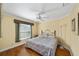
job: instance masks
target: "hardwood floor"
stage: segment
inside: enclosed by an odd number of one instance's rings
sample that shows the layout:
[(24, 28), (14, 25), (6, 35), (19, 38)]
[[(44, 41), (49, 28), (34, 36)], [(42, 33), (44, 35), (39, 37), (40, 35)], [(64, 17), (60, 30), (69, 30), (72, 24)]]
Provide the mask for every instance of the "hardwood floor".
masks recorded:
[(64, 47), (63, 49), (58, 46), (57, 45), (56, 54), (54, 55), (59, 56), (71, 56), (70, 52), (66, 49)]
[[(25, 45), (21, 45), (21, 46), (16, 47), (12, 49), (2, 52), (0, 52), (0, 56), (42, 56), (40, 54), (36, 52), (31, 49), (27, 48), (25, 48)], [(59, 48), (60, 47), (57, 47), (56, 52), (56, 54), (54, 55), (59, 56), (70, 56), (70, 52), (68, 50)]]

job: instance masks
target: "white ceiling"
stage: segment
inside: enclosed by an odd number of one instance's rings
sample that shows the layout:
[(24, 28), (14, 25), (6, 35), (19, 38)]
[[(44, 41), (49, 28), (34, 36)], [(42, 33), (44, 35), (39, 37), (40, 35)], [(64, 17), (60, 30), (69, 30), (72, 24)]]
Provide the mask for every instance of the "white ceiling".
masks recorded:
[(45, 12), (41, 15), (47, 18), (43, 18), (43, 20), (47, 20), (60, 18), (68, 14), (72, 9), (74, 5), (74, 4), (65, 3), (63, 7), (63, 3), (5, 3), (3, 4), (2, 5), (2, 9), (4, 9), (7, 13), (17, 16), (24, 18), (29, 19), (36, 21), (38, 21), (40, 20), (35, 18), (39, 15), (36, 15), (41, 12)]

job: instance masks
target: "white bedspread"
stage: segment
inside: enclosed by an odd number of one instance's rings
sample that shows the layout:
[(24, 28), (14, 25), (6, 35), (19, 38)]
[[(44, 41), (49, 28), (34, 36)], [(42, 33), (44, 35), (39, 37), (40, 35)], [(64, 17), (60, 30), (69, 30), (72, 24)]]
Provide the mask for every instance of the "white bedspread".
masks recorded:
[(31, 39), (26, 41), (26, 47), (30, 48), (34, 50), (44, 56), (54, 56), (55, 54), (56, 49), (57, 45), (57, 40), (55, 38), (51, 37), (35, 37), (37, 38), (33, 38)]

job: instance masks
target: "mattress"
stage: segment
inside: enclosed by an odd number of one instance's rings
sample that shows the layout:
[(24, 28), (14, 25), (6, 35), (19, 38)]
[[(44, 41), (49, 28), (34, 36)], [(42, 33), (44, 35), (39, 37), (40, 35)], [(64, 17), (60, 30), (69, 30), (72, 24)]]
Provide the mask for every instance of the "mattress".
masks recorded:
[(56, 49), (57, 45), (57, 40), (55, 38), (51, 37), (35, 37), (37, 38), (33, 38), (31, 39), (26, 41), (26, 47), (30, 48), (44, 56), (54, 56), (55, 54)]

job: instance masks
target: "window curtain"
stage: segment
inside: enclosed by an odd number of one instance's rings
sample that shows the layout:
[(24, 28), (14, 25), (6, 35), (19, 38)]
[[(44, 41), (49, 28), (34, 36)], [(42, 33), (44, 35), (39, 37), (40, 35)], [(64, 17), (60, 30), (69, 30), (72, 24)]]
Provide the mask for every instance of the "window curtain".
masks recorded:
[(31, 27), (31, 39), (32, 37), (32, 25), (30, 25)]
[(19, 38), (19, 23), (15, 23), (15, 28), (16, 26), (15, 30), (16, 28), (16, 38), (15, 42), (19, 42), (20, 41)]

